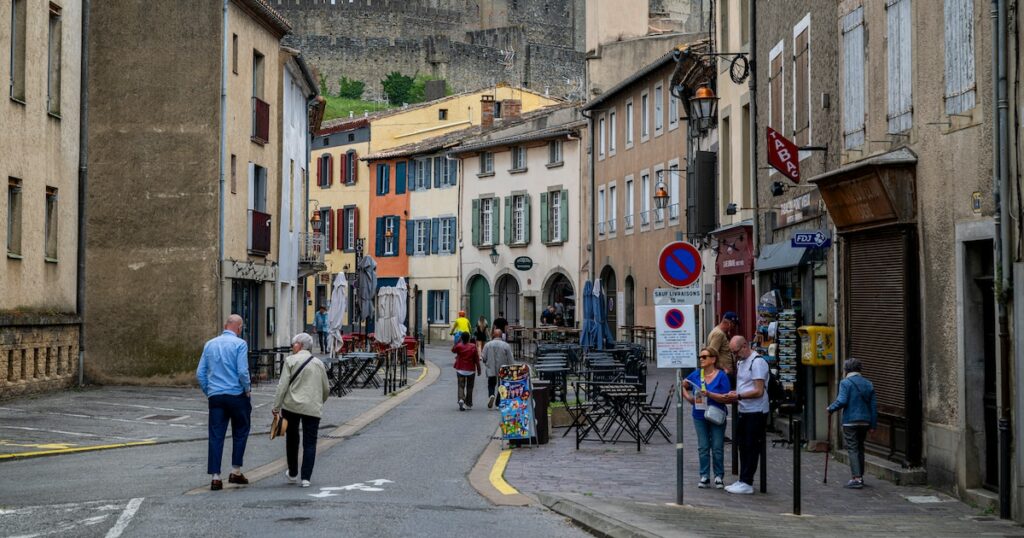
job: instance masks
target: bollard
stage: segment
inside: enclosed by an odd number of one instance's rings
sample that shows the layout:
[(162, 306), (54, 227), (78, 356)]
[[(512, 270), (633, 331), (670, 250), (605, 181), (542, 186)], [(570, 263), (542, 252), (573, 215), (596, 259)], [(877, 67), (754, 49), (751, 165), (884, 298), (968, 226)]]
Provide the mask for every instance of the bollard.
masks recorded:
[(801, 419), (797, 417), (793, 419), (791, 429), (791, 440), (793, 448), (793, 514), (797, 515), (801, 515), (801, 468), (800, 464), (801, 440)]
[(768, 414), (762, 414), (762, 417), (765, 417), (765, 422), (760, 429), (759, 434), (761, 438), (759, 459), (759, 468), (760, 472), (759, 487), (762, 494), (767, 493), (767, 434), (766, 436)]

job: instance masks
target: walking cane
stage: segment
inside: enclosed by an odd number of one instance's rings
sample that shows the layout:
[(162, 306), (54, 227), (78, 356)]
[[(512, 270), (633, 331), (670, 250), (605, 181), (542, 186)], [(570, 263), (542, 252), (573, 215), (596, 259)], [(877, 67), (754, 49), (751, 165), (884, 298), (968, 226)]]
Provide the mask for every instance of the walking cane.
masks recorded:
[(833, 422), (831, 418), (832, 414), (830, 412), (828, 415), (828, 431), (826, 443), (825, 460), (825, 468), (823, 482), (827, 484), (828, 470), (828, 465), (830, 457), (831, 444), (832, 434), (832, 424)]

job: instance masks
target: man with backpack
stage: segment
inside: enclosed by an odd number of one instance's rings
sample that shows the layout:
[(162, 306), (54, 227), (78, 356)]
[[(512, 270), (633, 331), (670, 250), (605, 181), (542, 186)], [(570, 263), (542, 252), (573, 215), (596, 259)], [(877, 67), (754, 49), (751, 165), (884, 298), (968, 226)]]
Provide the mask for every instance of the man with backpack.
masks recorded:
[(765, 435), (766, 423), (770, 408), (767, 386), (770, 375), (767, 360), (754, 353), (744, 336), (734, 336), (729, 344), (730, 350), (737, 361), (735, 365), (737, 380), (737, 389), (727, 394), (731, 401), (738, 402), (738, 435), (737, 444), (740, 454), (740, 473), (738, 481), (725, 488), (727, 492), (735, 494), (753, 494), (754, 490), (752, 485)]

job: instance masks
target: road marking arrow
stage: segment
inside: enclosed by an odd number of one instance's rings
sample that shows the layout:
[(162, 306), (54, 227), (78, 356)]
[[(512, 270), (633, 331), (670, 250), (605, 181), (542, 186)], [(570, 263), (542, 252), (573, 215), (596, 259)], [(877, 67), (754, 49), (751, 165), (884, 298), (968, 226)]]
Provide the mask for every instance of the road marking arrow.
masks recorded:
[(372, 480), (368, 482), (376, 486), (381, 486), (388, 483), (393, 483), (395, 482), (385, 479), (375, 479), (377, 480)]

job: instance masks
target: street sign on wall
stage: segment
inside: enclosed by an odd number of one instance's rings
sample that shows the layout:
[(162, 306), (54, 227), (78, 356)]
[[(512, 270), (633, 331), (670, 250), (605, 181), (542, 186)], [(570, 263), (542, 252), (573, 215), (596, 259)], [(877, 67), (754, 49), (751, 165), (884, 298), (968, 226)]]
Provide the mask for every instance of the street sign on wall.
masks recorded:
[(702, 293), (699, 285), (691, 285), (690, 287), (678, 289), (664, 288), (656, 288), (653, 293), (654, 305), (699, 305), (702, 301)]
[(767, 127), (767, 158), (770, 165), (795, 183), (800, 183), (799, 156), (799, 148), (792, 142), (770, 127)]
[(821, 230), (808, 232), (795, 232), (791, 238), (791, 246), (795, 248), (799, 247), (812, 248), (828, 248), (831, 244), (831, 234)]
[(685, 288), (697, 282), (702, 270), (702, 261), (700, 253), (693, 245), (680, 241), (670, 243), (663, 248), (659, 257), (659, 271), (664, 281), (669, 285), (680, 288)]
[(697, 340), (695, 318), (695, 307), (691, 305), (655, 305), (656, 329), (657, 364), (658, 368), (695, 368), (697, 364)]

